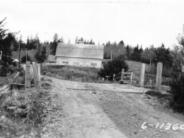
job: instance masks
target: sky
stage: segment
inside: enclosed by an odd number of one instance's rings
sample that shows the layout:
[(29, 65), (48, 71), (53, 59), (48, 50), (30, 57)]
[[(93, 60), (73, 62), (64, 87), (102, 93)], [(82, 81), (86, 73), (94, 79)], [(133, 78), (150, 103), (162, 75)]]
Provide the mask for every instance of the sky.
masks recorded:
[(76, 37), (82, 37), (85, 39), (93, 39), (97, 43), (101, 44), (109, 41), (114, 42), (118, 42), (122, 40), (127, 44), (134, 46), (138, 44), (148, 48), (150, 45), (159, 46), (163, 43), (168, 47), (172, 48), (177, 42), (178, 34), (183, 32), (184, 16), (184, 0), (0, 0), (0, 20), (7, 16), (6, 25), (4, 26), (13, 32), (18, 32), (17, 37), (21, 36), (24, 41), (28, 37), (35, 37), (36, 34), (43, 41), (52, 40), (55, 33), (57, 33), (59, 37), (63, 37), (65, 42), (69, 41), (74, 42)]

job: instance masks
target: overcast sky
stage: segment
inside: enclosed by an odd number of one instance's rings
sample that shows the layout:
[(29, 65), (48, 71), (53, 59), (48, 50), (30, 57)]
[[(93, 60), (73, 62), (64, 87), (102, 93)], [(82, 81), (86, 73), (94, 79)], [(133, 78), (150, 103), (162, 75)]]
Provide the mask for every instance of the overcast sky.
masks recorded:
[(144, 48), (153, 44), (156, 46), (160, 46), (162, 42), (171, 48), (177, 42), (176, 38), (180, 32), (182, 34), (182, 26), (184, 23), (184, 0), (3, 0), (5, 1), (0, 0), (0, 20), (7, 16), (6, 27), (11, 31), (20, 31), (24, 40), (28, 36), (33, 36), (38, 35), (42, 41), (47, 40), (52, 40), (54, 33), (58, 33), (58, 35), (63, 37), (66, 42), (70, 39), (72, 42), (76, 36), (88, 39), (92, 39), (96, 42), (103, 43), (107, 41), (118, 41), (123, 40), (127, 44), (133, 45), (142, 44)]

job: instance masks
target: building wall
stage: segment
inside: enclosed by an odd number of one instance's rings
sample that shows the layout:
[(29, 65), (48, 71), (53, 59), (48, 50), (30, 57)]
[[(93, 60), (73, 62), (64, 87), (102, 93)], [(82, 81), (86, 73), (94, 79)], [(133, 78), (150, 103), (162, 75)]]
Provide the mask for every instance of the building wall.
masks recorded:
[(91, 59), (75, 58), (60, 57), (56, 57), (56, 63), (59, 65), (66, 65), (75, 66), (84, 67), (88, 67), (101, 68), (102, 66), (102, 61), (100, 60), (95, 59)]

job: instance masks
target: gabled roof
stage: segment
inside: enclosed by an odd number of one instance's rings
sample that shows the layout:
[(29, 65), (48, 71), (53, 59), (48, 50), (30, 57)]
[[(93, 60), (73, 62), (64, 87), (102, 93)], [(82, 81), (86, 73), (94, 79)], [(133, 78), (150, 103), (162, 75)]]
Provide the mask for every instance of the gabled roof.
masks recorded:
[(67, 44), (59, 43), (57, 47), (56, 53), (56, 57), (65, 57), (76, 58), (80, 58), (97, 59), (103, 59), (104, 50), (103, 47), (99, 47), (98, 45), (98, 47), (94, 45), (78, 44), (74, 45), (70, 44)]

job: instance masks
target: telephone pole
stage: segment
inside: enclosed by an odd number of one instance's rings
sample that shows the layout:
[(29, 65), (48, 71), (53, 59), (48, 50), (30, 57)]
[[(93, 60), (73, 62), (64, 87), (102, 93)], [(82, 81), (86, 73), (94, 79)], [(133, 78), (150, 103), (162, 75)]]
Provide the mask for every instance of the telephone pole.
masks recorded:
[(19, 51), (18, 49), (19, 53), (19, 68), (20, 70), (21, 58), (20, 60), (21, 56), (21, 44), (20, 46), (21, 41), (21, 37), (20, 35), (19, 44)]

